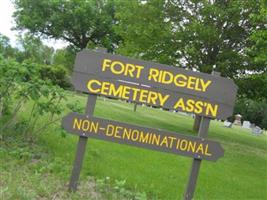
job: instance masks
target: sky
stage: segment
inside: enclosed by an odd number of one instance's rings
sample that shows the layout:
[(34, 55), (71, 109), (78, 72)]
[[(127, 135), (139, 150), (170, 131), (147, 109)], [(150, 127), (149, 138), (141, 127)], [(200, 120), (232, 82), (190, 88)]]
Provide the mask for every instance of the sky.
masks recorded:
[[(12, 15), (15, 10), (14, 6), (11, 1), (12, 0), (0, 0), (0, 33), (6, 36), (10, 39), (10, 42), (13, 47), (17, 46), (16, 43), (16, 35), (20, 35), (18, 31), (11, 30), (15, 25), (15, 23), (12, 17)], [(62, 48), (68, 45), (67, 44), (67, 43), (63, 41), (57, 40), (42, 40), (44, 44), (48, 45), (46, 46), (54, 47), (55, 49)]]

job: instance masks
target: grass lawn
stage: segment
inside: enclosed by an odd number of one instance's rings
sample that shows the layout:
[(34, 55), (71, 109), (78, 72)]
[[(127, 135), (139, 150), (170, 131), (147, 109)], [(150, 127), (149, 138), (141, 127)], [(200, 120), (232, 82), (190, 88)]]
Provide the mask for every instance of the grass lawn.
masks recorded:
[[(94, 177), (95, 182), (102, 180), (98, 183), (108, 187), (121, 184), (116, 180), (123, 182), (123, 189), (146, 194), (147, 199), (155, 199), (174, 200), (182, 199), (192, 161), (190, 158), (123, 145), (93, 139), (89, 139), (87, 150), (80, 179), (82, 184), (77, 194), (67, 194), (66, 189), (74, 158), (78, 137), (67, 133), (66, 137), (62, 137), (58, 128), (54, 127), (39, 137), (37, 143), (30, 146), (26, 144), (14, 145), (14, 140), (1, 142), (0, 153), (0, 188), (0, 193), (3, 199), (86, 199), (91, 195), (91, 199), (118, 199), (118, 197), (106, 195), (101, 197), (97, 195), (98, 191), (89, 191), (88, 177)], [(201, 167), (194, 199), (201, 200), (246, 200), (250, 199), (261, 200), (267, 199), (267, 132), (259, 136), (252, 135), (249, 131), (239, 127), (225, 128), (221, 122), (212, 121), (209, 131), (209, 139), (220, 142), (225, 150), (225, 156), (216, 162), (203, 161)], [(120, 101), (98, 98), (95, 111), (95, 116), (139, 125), (148, 127), (159, 128), (186, 134), (195, 135), (192, 131), (193, 119), (189, 116), (138, 106), (137, 112), (133, 112), (133, 104), (128, 104)], [(86, 96), (73, 95), (72, 99), (77, 99), (85, 108), (86, 102)], [(106, 185), (105, 181), (111, 182)]]

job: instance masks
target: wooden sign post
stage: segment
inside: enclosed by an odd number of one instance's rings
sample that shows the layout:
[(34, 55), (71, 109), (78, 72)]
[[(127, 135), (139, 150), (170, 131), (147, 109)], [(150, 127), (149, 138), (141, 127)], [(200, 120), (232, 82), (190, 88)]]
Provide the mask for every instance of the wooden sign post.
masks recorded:
[[(80, 172), (85, 152), (88, 137), (104, 140), (117, 143), (130, 145), (158, 151), (177, 154), (193, 158), (193, 161), (188, 182), (184, 196), (184, 200), (192, 200), (202, 159), (210, 161), (215, 161), (224, 155), (224, 150), (218, 142), (211, 141), (206, 139), (208, 132), (209, 124), (211, 119), (225, 119), (232, 115), (237, 89), (237, 87), (232, 80), (218, 76), (185, 70), (164, 65), (106, 53), (98, 51), (84, 50), (77, 54), (75, 64), (72, 80), (75, 89), (89, 94), (87, 104), (85, 115), (75, 113), (71, 113), (64, 117), (62, 121), (62, 127), (70, 133), (80, 136), (79, 137), (76, 154), (69, 186), (69, 191), (76, 191)], [(126, 100), (137, 104), (145, 104), (150, 106), (191, 113), (201, 117), (201, 122), (197, 137), (190, 136), (157, 129), (142, 127), (135, 125), (98, 118), (93, 116), (97, 95)]]
[[(201, 159), (197, 158), (194, 158), (193, 160), (191, 169), (188, 182), (186, 188), (186, 190), (184, 196), (184, 200), (190, 200), (194, 197), (193, 196), (195, 189), (198, 176), (201, 163)], [(202, 117), (201, 120), (199, 129), (198, 134), (199, 137), (204, 139), (205, 138), (207, 137), (208, 133), (209, 126), (210, 122), (210, 119), (206, 117)]]
[[(76, 154), (74, 162), (70, 180), (69, 185), (69, 191), (71, 191), (75, 192), (77, 189), (78, 182), (83, 161), (87, 144), (88, 137), (80, 136), (79, 139), (77, 146)], [(86, 108), (85, 112), (87, 116), (93, 116), (96, 102), (97, 96), (98, 95), (92, 94), (88, 94), (88, 96)], [(106, 49), (100, 49), (102, 48), (98, 49), (95, 51), (105, 53), (106, 51)]]
[[(76, 191), (80, 173), (83, 161), (87, 143), (88, 138), (83, 136), (79, 136), (79, 140), (77, 146), (76, 154), (72, 172), (69, 185), (69, 190), (72, 191)], [(96, 102), (97, 96), (92, 94), (89, 94), (87, 102), (86, 111), (86, 115), (89, 116), (93, 116), (95, 106)]]

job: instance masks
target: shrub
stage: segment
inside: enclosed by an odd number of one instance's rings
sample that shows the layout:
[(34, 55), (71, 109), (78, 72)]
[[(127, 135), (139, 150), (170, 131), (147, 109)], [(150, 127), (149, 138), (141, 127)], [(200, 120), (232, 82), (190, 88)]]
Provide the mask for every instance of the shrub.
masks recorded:
[(260, 100), (255, 100), (244, 98), (237, 100), (234, 110), (234, 113), (237, 114), (241, 114), (242, 116), (242, 120), (247, 120), (251, 122), (251, 123), (255, 123), (256, 125), (261, 127), (267, 129), (267, 101), (266, 99)]
[[(33, 134), (42, 132), (49, 126), (55, 123), (61, 119), (60, 115), (63, 111), (65, 106), (62, 102), (66, 97), (64, 90), (57, 85), (54, 85), (51, 80), (43, 79), (40, 76), (40, 65), (26, 61), (22, 63), (17, 63), (16, 61), (9, 59), (4, 59), (0, 56), (0, 116), (1, 124), (0, 133), (3, 133), (7, 128), (14, 127), (13, 125), (17, 123), (23, 125), (22, 133), (31, 133)], [(23, 121), (17, 121), (17, 115), (26, 104), (31, 107), (27, 109), (27, 119), (19, 119)], [(71, 110), (76, 109), (77, 106), (69, 104), (67, 105)], [(41, 118), (46, 115), (46, 122)], [(38, 126), (38, 122), (42, 121), (41, 126)]]
[(50, 80), (53, 84), (58, 85), (62, 88), (64, 88), (65, 89), (70, 87), (71, 86), (68, 75), (67, 74), (67, 70), (61, 65), (52, 65), (54, 66), (48, 65), (43, 65), (40, 69), (40, 77), (44, 80)]

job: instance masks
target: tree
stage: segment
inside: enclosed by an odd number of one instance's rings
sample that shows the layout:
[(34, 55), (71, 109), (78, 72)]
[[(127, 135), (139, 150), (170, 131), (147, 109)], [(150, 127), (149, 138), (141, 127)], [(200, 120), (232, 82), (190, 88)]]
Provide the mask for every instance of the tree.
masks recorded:
[[(1, 125), (0, 130), (0, 134), (2, 138), (8, 133), (7, 128), (12, 128), (17, 129), (25, 136), (29, 139), (34, 139), (35, 134), (39, 134), (45, 130), (50, 126), (62, 119), (61, 115), (67, 106), (70, 110), (80, 110), (76, 103), (71, 103), (65, 104), (66, 96), (67, 95), (64, 90), (56, 85), (52, 84), (51, 80), (47, 80), (46, 78), (42, 79), (44, 74), (40, 73), (41, 68), (40, 64), (33, 63), (29, 60), (23, 61), (21, 64), (13, 59), (7, 59), (0, 55), (0, 119)], [(21, 112), (25, 112), (23, 116), (17, 117)], [(61, 71), (60, 69), (59, 73), (53, 72), (51, 73), (60, 75)], [(61, 80), (57, 78), (56, 81)], [(27, 107), (26, 112), (25, 111), (25, 107)]]
[(15, 55), (16, 51), (16, 49), (12, 48), (12, 46), (10, 44), (10, 39), (6, 36), (5, 36), (0, 33), (0, 54), (1, 54), (5, 57), (13, 57)]
[(239, 90), (238, 89), (239, 97), (239, 98), (243, 98), (250, 99), (257, 101), (267, 100), (267, 72), (264, 73), (247, 75), (243, 77), (236, 80)]
[(115, 9), (115, 4), (113, 0), (101, 0), (97, 1), (85, 0), (60, 0), (56, 1), (52, 0), (14, 0), (16, 9), (14, 14), (16, 25), (16, 29), (21, 30), (25, 29), (34, 34), (37, 34), (57, 39), (62, 39), (68, 42), (79, 50), (87, 47), (102, 46), (111, 51), (116, 47), (120, 39), (114, 32), (113, 26), (116, 22), (114, 17)]
[[(246, 49), (251, 46), (250, 36), (256, 30), (258, 26), (254, 21), (251, 16), (260, 14), (260, 5), (263, 4), (263, 0), (252, 0), (248, 1), (238, 0), (233, 1), (223, 0), (202, 0), (198, 1), (192, 0), (185, 1), (177, 0), (155, 0), (153, 1), (125, 1), (118, 9), (117, 17), (119, 21), (116, 30), (121, 36), (124, 42), (118, 50), (119, 53), (156, 61), (167, 64), (207, 73), (211, 73), (213, 70), (221, 72), (221, 75), (236, 79), (248, 72), (262, 72), (262, 66), (253, 65), (250, 58), (246, 53)], [(197, 123), (198, 119), (193, 127), (198, 127)]]
[(247, 120), (262, 128), (263, 128), (267, 129), (267, 99), (259, 100), (254, 100), (245, 98), (242, 98), (238, 99), (235, 106), (234, 111), (235, 114), (241, 114), (242, 116), (242, 120)]
[(252, 65), (256, 68), (260, 68), (262, 72), (267, 72), (267, 53), (266, 55), (267, 49), (267, 0), (262, 0), (260, 6), (260, 13), (257, 15), (251, 15), (252, 23), (256, 24), (256, 28), (252, 33), (249, 39), (250, 39), (251, 45), (247, 50), (247, 52), (250, 57), (252, 61)]
[[(129, 56), (140, 58), (147, 60), (152, 60), (167, 64), (176, 64), (175, 59), (175, 53), (173, 45), (172, 36), (172, 27), (167, 15), (164, 0), (155, 0), (153, 1), (147, 1), (146, 3), (142, 3), (138, 1), (123, 1), (119, 4), (117, 9), (116, 16), (119, 22), (115, 27), (116, 32), (122, 37), (123, 41), (118, 48), (117, 53)], [(177, 14), (179, 14), (181, 10), (177, 10)]]
[(67, 48), (61, 49), (56, 50), (56, 51), (53, 57), (53, 65), (61, 65), (65, 67), (68, 71), (68, 72), (72, 72), (73, 67), (75, 58), (75, 52), (72, 48), (68, 47)]
[(21, 50), (17, 52), (16, 59), (20, 62), (22, 62), (24, 60), (31, 59), (33, 62), (41, 64), (51, 64), (54, 51), (54, 49), (43, 44), (41, 40), (38, 38), (37, 38), (30, 34), (25, 34), (24, 36), (20, 36), (18, 40)]
[(245, 52), (246, 48), (250, 45), (249, 37), (257, 27), (256, 23), (252, 23), (251, 15), (258, 15), (260, 11), (260, 0), (252, 0), (248, 1), (238, 0), (233, 1), (223, 0), (204, 0), (198, 1), (190, 0), (186, 1), (174, 0), (156, 0), (154, 1), (127, 1), (119, 7), (117, 16), (119, 21), (118, 25), (116, 29), (123, 39), (124, 43), (118, 51), (122, 53), (140, 57), (151, 60), (157, 60), (164, 63), (208, 73), (213, 70), (220, 71), (222, 75), (233, 78), (237, 78), (240, 74), (244, 74), (249, 70), (257, 71), (260, 69), (251, 66), (250, 61)]

